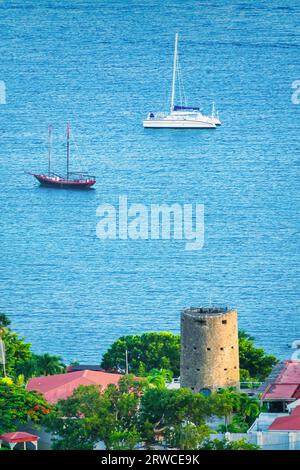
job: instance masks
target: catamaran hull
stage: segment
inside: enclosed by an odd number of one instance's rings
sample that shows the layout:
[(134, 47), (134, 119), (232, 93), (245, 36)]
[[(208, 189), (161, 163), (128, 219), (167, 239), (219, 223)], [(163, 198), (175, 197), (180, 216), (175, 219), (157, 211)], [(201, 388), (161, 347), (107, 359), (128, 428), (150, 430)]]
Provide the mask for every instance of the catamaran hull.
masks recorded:
[(144, 120), (143, 123), (144, 128), (178, 128), (209, 129), (215, 129), (216, 125), (212, 123), (200, 121), (176, 121), (178, 122), (171, 120), (152, 120), (148, 119), (150, 120)]
[(94, 180), (81, 182), (62, 180), (57, 180), (57, 181), (49, 179), (45, 176), (39, 175), (34, 174), (33, 176), (37, 179), (42, 186), (65, 189), (78, 189), (80, 190), (85, 189), (89, 189), (97, 182)]

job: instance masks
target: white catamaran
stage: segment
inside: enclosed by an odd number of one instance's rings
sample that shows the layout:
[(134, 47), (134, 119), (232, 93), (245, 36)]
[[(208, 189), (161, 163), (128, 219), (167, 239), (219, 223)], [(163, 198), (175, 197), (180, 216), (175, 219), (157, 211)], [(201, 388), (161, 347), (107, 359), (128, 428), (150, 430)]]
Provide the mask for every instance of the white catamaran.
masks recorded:
[[(146, 128), (215, 128), (221, 124), (218, 114), (215, 111), (215, 106), (213, 102), (211, 116), (207, 116), (203, 115), (198, 107), (190, 107), (186, 106), (184, 92), (181, 88), (181, 84), (180, 71), (178, 57), (178, 34), (176, 32), (175, 41), (172, 87), (171, 104), (170, 113), (156, 113), (150, 112), (147, 117), (143, 122), (143, 126)], [(175, 101), (175, 91), (176, 81), (177, 77), (179, 82), (180, 100), (182, 103), (182, 94), (184, 99), (184, 105), (174, 105)]]

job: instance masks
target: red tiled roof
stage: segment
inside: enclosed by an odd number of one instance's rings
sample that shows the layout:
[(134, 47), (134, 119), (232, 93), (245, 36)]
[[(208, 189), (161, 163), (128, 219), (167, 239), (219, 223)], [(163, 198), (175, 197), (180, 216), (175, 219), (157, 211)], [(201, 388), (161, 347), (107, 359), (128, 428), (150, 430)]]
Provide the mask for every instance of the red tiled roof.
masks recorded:
[(286, 360), (283, 368), (276, 379), (276, 383), (292, 384), (296, 383), (300, 385), (300, 361), (298, 360)]
[(285, 361), (281, 370), (277, 377), (273, 381), (272, 383), (268, 385), (262, 396), (262, 400), (281, 400), (283, 399), (288, 400), (292, 400), (296, 399), (300, 397), (300, 360), (288, 360)]
[(291, 414), (291, 415), (283, 417), (276, 418), (273, 422), (269, 427), (268, 430), (271, 431), (291, 431), (295, 430), (299, 431), (300, 429), (300, 406), (296, 407)]
[(294, 385), (284, 384), (270, 384), (268, 388), (266, 390), (263, 395), (263, 400), (274, 400), (287, 399), (285, 400), (293, 399), (294, 395), (297, 390), (299, 386), (298, 384)]
[(39, 438), (38, 436), (24, 432), (10, 432), (12, 433), (7, 433), (0, 435), (0, 440), (13, 443), (26, 442), (33, 442), (38, 440)]
[(113, 384), (117, 385), (122, 375), (104, 372), (87, 370), (82, 371), (72, 372), (68, 373), (48, 376), (35, 377), (30, 379), (26, 387), (28, 391), (35, 390), (40, 392), (49, 403), (55, 403), (72, 395), (73, 391), (81, 385), (98, 385), (103, 391), (109, 384)]

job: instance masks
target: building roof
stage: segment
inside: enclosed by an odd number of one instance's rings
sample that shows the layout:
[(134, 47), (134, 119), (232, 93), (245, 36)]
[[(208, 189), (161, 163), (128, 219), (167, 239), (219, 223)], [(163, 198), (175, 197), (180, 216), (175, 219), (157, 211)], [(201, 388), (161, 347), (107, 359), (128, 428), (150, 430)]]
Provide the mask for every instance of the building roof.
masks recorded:
[(300, 400), (298, 397), (298, 399), (288, 404), (287, 407), (288, 411), (291, 413), (292, 410), (297, 407), (300, 406)]
[(292, 412), (289, 416), (283, 417), (279, 417), (275, 419), (268, 429), (270, 431), (291, 431), (295, 430), (300, 431), (300, 406), (297, 406)]
[(98, 365), (82, 364), (74, 364), (76, 365), (71, 365), (67, 366), (67, 372), (72, 372), (86, 370), (103, 371), (105, 370)]
[(292, 399), (298, 388), (298, 385), (292, 384), (294, 385), (284, 384), (270, 384), (266, 390), (263, 396), (263, 400), (276, 400), (285, 399), (289, 400)]
[(300, 398), (300, 360), (288, 360), (283, 362), (279, 370), (277, 368), (277, 375), (273, 377), (271, 381), (267, 382), (267, 386), (262, 396), (262, 401), (279, 400), (294, 400)]
[(109, 384), (113, 384), (117, 385), (122, 375), (98, 371), (82, 370), (84, 371), (80, 371), (48, 376), (34, 377), (29, 380), (26, 388), (30, 391), (33, 390), (40, 392), (49, 403), (56, 403), (60, 400), (65, 399), (72, 395), (73, 391), (81, 385), (98, 385), (103, 391)]
[(0, 435), (0, 440), (3, 441), (12, 443), (27, 442), (34, 442), (38, 440), (39, 438), (38, 436), (24, 432), (10, 432), (12, 433), (7, 433)]

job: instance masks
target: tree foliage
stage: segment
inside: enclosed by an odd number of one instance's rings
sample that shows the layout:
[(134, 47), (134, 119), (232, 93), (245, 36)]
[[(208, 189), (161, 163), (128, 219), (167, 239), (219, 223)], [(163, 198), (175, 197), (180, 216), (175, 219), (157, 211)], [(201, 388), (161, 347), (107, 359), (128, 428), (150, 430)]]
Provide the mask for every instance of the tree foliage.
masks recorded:
[(135, 448), (138, 443), (147, 448), (163, 443), (167, 447), (182, 449), (198, 449), (211, 432), (206, 424), (207, 418), (213, 416), (224, 417), (226, 421), (226, 431), (230, 425), (233, 432), (240, 432), (241, 428), (249, 426), (255, 415), (253, 406), (256, 401), (234, 390), (221, 390), (208, 396), (198, 393), (194, 393), (189, 389), (169, 389), (149, 383), (147, 379), (137, 380), (130, 376), (123, 376), (118, 386), (110, 385), (100, 393), (99, 387), (94, 386), (80, 387), (74, 391), (71, 397), (58, 403), (56, 410), (47, 419), (47, 427), (55, 436), (53, 447), (57, 449), (93, 449), (98, 441), (104, 441), (106, 448), (118, 450)]
[(256, 398), (250, 397), (245, 393), (241, 393), (233, 388), (229, 388), (227, 389), (222, 389), (212, 394), (210, 398), (212, 411), (213, 415), (220, 417), (224, 417), (224, 424), (219, 427), (220, 432), (246, 432), (249, 427), (254, 421), (259, 414), (260, 410), (260, 406), (259, 402)]
[[(6, 364), (6, 371), (7, 375), (17, 380), (18, 376), (23, 376), (25, 380), (29, 379), (30, 377), (42, 375), (50, 375), (60, 373), (64, 371), (65, 367), (60, 357), (51, 355), (47, 353), (40, 355), (34, 354), (31, 350), (31, 344), (25, 342), (24, 338), (21, 337), (10, 328), (10, 319), (4, 314), (0, 314), (0, 336), (3, 340), (5, 346)], [(0, 368), (0, 377), (3, 376), (4, 371)]]
[(125, 375), (120, 381), (120, 386), (110, 385), (101, 393), (98, 386), (80, 386), (74, 391), (72, 396), (59, 402), (56, 409), (45, 421), (46, 428), (54, 434), (53, 449), (93, 449), (98, 441), (104, 441), (106, 449), (116, 449), (131, 448), (140, 440), (140, 436), (136, 429), (138, 407), (143, 387), (143, 383)]
[(254, 338), (242, 330), (239, 333), (239, 349), (240, 367), (242, 371), (247, 371), (248, 375), (253, 379), (258, 379), (256, 380), (262, 381), (269, 375), (272, 370), (274, 366), (278, 361), (275, 356), (266, 354), (263, 348), (256, 348), (253, 344)]
[(136, 374), (141, 376), (153, 369), (167, 369), (172, 371), (175, 376), (179, 376), (180, 336), (166, 332), (160, 333), (145, 333), (141, 335), (135, 335), (123, 336), (113, 343), (103, 357), (101, 365), (105, 370), (114, 371), (125, 371), (125, 363), (126, 349), (128, 352), (129, 372)]
[(15, 375), (23, 375), (27, 379), (31, 377), (45, 375), (52, 375), (62, 373), (65, 371), (65, 365), (63, 364), (60, 356), (56, 356), (46, 353), (39, 355), (31, 353), (30, 357), (26, 360), (18, 361), (15, 367)]
[(26, 390), (21, 386), (14, 384), (11, 379), (0, 379), (0, 434), (3, 433), (15, 431), (19, 423), (26, 423), (29, 419), (35, 423), (39, 423), (43, 417), (47, 415), (51, 410), (50, 405), (46, 403), (42, 396), (35, 392), (30, 392)]
[(244, 439), (240, 439), (236, 441), (229, 441), (225, 439), (223, 440), (213, 439), (215, 440), (210, 440), (206, 439), (203, 443), (201, 447), (202, 450), (258, 450), (262, 449), (258, 446), (254, 444), (249, 443)]
[[(23, 338), (19, 337), (16, 333), (12, 331), (8, 328), (5, 328), (2, 337), (5, 345), (6, 357), (6, 369), (7, 375), (11, 376), (15, 376), (15, 372), (19, 363), (26, 361), (31, 359), (32, 355), (30, 348), (31, 344), (25, 343)], [(0, 371), (1, 375), (3, 374), (3, 371)]]

